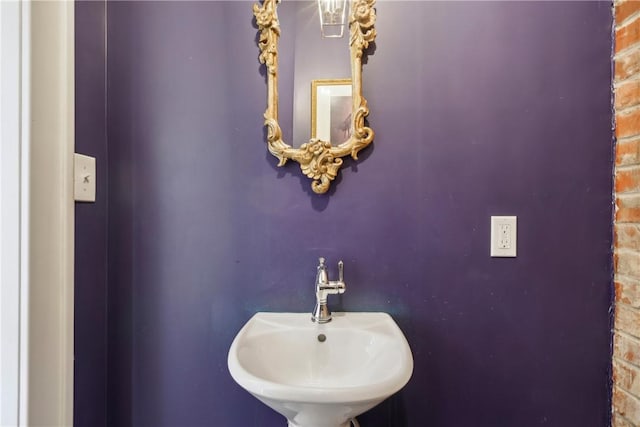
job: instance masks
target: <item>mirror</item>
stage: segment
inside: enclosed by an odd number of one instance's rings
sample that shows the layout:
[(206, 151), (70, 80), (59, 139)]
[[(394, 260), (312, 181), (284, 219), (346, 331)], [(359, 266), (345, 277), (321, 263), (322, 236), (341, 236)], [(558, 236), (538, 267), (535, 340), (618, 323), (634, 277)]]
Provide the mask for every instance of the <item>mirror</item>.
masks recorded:
[[(267, 106), (264, 116), (267, 133), (267, 144), (269, 152), (280, 160), (277, 166), (284, 166), (289, 159), (298, 162), (304, 174), (312, 180), (311, 186), (313, 191), (318, 194), (326, 193), (343, 163), (342, 157), (349, 155), (356, 160), (358, 152), (372, 142), (374, 135), (373, 130), (365, 125), (365, 119), (369, 113), (366, 100), (362, 94), (362, 60), (363, 52), (376, 37), (374, 0), (353, 0), (350, 7), (348, 24), (350, 37), (349, 42), (349, 52), (351, 68), (351, 115), (347, 117), (346, 141), (333, 146), (330, 141), (313, 137), (307, 142), (296, 148), (284, 142), (278, 119), (278, 43), (280, 35), (280, 26), (277, 14), (277, 0), (263, 0), (261, 4), (254, 4), (253, 11), (260, 34), (258, 43), (260, 50), (259, 61), (267, 67)], [(326, 93), (316, 92), (318, 98), (327, 97), (331, 106), (335, 94), (337, 107), (344, 108), (345, 93), (344, 82), (336, 84), (320, 80), (317, 84), (321, 89), (326, 87)], [(319, 129), (323, 123), (316, 123)]]

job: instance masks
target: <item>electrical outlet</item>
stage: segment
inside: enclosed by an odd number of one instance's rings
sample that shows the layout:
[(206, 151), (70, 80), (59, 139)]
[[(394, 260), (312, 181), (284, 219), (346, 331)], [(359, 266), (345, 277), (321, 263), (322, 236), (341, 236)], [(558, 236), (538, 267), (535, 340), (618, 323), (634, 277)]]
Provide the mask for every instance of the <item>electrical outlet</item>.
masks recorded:
[(516, 257), (517, 225), (517, 216), (491, 216), (491, 246), (490, 253), (491, 257)]
[(498, 233), (499, 231), (498, 240), (498, 249), (511, 249), (511, 225), (508, 223), (500, 223), (498, 226)]

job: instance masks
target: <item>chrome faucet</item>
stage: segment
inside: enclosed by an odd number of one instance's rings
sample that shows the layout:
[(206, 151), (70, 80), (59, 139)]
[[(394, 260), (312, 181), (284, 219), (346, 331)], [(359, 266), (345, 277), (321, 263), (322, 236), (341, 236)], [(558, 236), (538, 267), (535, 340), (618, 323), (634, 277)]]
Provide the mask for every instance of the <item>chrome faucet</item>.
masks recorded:
[(324, 257), (320, 257), (317, 272), (315, 284), (316, 300), (316, 304), (312, 314), (312, 321), (320, 323), (326, 323), (332, 321), (331, 313), (327, 305), (327, 296), (330, 294), (341, 294), (345, 292), (346, 287), (343, 276), (343, 270), (344, 266), (343, 261), (339, 261), (338, 265), (339, 273), (338, 281), (329, 281)]

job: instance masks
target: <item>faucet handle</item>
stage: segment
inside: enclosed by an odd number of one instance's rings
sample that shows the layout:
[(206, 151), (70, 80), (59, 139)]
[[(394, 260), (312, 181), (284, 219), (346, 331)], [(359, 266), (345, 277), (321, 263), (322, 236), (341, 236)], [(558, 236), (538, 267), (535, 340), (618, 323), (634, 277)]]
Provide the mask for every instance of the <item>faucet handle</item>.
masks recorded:
[(324, 267), (325, 265), (325, 258), (323, 257), (319, 257), (319, 263), (318, 267)]
[(339, 282), (344, 282), (344, 273), (343, 275), (344, 268), (344, 264), (342, 260), (341, 259), (338, 263), (339, 277)]

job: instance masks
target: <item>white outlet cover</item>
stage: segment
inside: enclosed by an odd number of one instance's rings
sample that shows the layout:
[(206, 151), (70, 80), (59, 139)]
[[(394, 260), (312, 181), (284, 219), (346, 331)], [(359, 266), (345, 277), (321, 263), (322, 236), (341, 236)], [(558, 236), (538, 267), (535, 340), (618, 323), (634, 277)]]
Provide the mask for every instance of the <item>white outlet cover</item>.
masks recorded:
[(74, 197), (75, 201), (86, 202), (95, 202), (96, 186), (96, 158), (75, 153), (74, 156)]
[(517, 257), (517, 216), (491, 216), (491, 234), (490, 257)]

